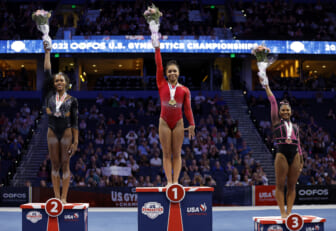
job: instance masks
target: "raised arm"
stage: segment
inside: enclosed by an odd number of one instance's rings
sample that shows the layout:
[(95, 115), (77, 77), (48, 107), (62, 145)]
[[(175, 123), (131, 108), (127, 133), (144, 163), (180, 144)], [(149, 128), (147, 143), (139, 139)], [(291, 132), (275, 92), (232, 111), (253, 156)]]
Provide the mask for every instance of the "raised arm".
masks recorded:
[(158, 48), (157, 46), (155, 49), (155, 53), (156, 71), (156, 80), (158, 88), (161, 88), (166, 81), (163, 74), (164, 71), (163, 70), (162, 59), (159, 46)]
[(48, 44), (45, 42), (43, 42), (44, 49), (45, 51), (44, 66), (44, 71), (50, 70), (51, 73), (51, 68), (50, 53), (51, 49), (46, 47), (48, 47)]
[(269, 86), (267, 84), (265, 87), (265, 90), (271, 105), (271, 117), (272, 125), (275, 125), (279, 123), (280, 122), (278, 114), (278, 106), (275, 97), (272, 92)]
[(48, 44), (45, 42), (43, 42), (44, 50), (45, 50), (44, 59), (44, 71), (45, 75), (43, 80), (42, 95), (42, 100), (44, 105), (47, 102), (44, 102), (48, 96), (51, 91), (52, 93), (53, 87), (53, 83), (52, 79), (51, 66), (50, 53), (51, 49), (47, 48)]

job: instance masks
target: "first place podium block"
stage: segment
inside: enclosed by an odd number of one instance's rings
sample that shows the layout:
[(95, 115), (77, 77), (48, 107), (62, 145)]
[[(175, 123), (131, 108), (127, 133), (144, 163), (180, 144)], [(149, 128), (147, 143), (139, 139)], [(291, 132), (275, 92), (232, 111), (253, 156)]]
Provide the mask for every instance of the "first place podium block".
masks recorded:
[(22, 231), (88, 231), (88, 211), (89, 203), (68, 203), (63, 205), (59, 199), (53, 198), (44, 203), (31, 203), (23, 204), (19, 207), (22, 209)]
[(193, 231), (197, 230), (208, 231), (212, 231), (212, 192), (215, 190), (211, 187), (184, 187), (178, 184), (174, 184), (167, 188), (163, 187), (139, 187), (135, 189), (138, 195), (138, 231), (158, 230), (163, 231)]
[(277, 216), (253, 217), (254, 225), (254, 231), (304, 231), (324, 231), (324, 224), (327, 220), (324, 218), (309, 215), (305, 215), (301, 216), (297, 214), (291, 214), (287, 219)]

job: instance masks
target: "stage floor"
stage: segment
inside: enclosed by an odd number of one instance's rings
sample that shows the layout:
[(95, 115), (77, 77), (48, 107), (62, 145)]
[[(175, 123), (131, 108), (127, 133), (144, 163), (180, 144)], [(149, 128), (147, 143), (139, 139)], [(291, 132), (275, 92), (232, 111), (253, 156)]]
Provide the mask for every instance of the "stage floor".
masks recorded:
[[(279, 216), (280, 214), (276, 206), (262, 206), (258, 207), (213, 207), (213, 231), (254, 231), (254, 223), (251, 217), (258, 216)], [(122, 230), (137, 231), (137, 208), (89, 208), (88, 230), (91, 231), (117, 231)], [(293, 213), (297, 213), (301, 215), (312, 215), (328, 219), (325, 225), (325, 230), (330, 231), (336, 231), (336, 205), (309, 205), (305, 206), (294, 206)], [(22, 230), (21, 221), (21, 208), (12, 208), (0, 207), (0, 217), (1, 231), (18, 231)]]

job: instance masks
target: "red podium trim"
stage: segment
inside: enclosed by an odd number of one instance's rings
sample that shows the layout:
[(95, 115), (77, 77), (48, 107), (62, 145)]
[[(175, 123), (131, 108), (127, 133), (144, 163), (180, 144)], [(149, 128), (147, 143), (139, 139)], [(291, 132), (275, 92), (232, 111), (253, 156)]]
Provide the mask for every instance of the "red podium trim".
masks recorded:
[(183, 226), (181, 210), (180, 203), (170, 203), (169, 214), (168, 220), (168, 224), (167, 231), (183, 231)]
[[(136, 190), (136, 192), (166, 192), (167, 188), (165, 187), (137, 187)], [(184, 187), (185, 191), (188, 192), (213, 192), (214, 190), (214, 188), (210, 187)]]
[(58, 217), (51, 217), (49, 216), (48, 218), (47, 231), (59, 231), (59, 228)]
[[(64, 209), (69, 209), (80, 210), (89, 208), (89, 204), (87, 203), (68, 203), (64, 205), (63, 206)], [(24, 204), (20, 205), (20, 208), (23, 209), (45, 209), (45, 203), (26, 203), (28, 204)]]

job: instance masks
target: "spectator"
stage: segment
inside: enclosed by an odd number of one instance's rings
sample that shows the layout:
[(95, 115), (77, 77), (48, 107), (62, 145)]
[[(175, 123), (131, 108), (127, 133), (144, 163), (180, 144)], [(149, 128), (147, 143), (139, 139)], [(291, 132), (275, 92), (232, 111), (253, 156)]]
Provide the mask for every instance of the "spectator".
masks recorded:
[(160, 154), (159, 152), (155, 152), (154, 155), (150, 160), (150, 165), (156, 167), (162, 167), (162, 160), (159, 156)]

